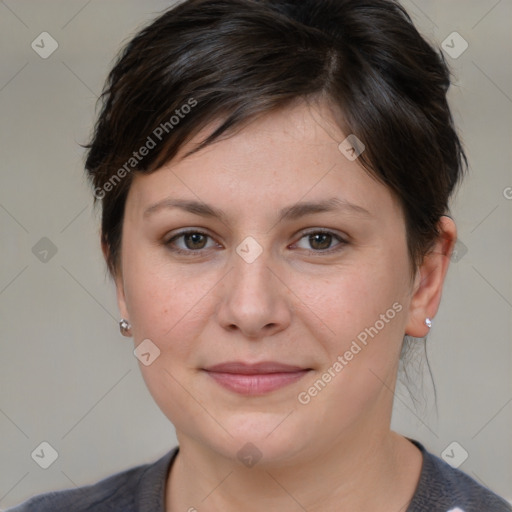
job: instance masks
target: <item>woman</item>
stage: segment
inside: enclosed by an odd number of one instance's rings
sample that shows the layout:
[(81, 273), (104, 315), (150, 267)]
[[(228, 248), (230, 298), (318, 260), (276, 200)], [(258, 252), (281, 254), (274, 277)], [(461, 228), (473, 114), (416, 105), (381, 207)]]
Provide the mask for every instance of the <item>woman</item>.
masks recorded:
[(303, 510), (312, 511), (511, 511), (511, 507), (495, 494), (426, 451), (422, 445), (390, 430), (393, 395), (404, 337), (425, 338), (436, 314), (457, 232), (447, 204), (463, 173), (465, 159), (446, 100), (450, 76), (441, 56), (419, 35), (401, 6), (390, 0), (268, 0), (189, 0), (166, 12), (131, 40), (108, 77), (104, 101), (86, 162), (95, 197), (102, 205), (102, 250), (116, 286), (123, 335), (133, 336), (143, 377), (156, 402), (175, 427), (179, 445), (154, 463), (129, 469), (90, 486), (36, 496), (13, 511), (78, 510), (166, 511)]

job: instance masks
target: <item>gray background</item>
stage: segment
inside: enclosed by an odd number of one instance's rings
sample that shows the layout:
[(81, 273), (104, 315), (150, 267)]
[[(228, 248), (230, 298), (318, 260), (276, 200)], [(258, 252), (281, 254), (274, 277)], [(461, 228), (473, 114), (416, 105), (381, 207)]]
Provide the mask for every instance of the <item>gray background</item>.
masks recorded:
[[(173, 3), (164, 1), (52, 1), (0, 0), (0, 144), (1, 148), (0, 225), (1, 249), (0, 282), (0, 508), (6, 508), (36, 493), (87, 484), (133, 465), (153, 461), (177, 443), (173, 427), (155, 405), (141, 377), (131, 341), (121, 337), (117, 326), (118, 314), (113, 284), (107, 279), (99, 244), (98, 213), (92, 210), (92, 196), (83, 177), (83, 151), (78, 144), (87, 142), (94, 118), (95, 102), (115, 53), (142, 24)], [(429, 381), (415, 393), (421, 402), (415, 406), (402, 386), (396, 394), (393, 428), (422, 442), (438, 456), (455, 440), (470, 454), (460, 469), (512, 501), (512, 385), (511, 381), (512, 257), (512, 211), (511, 138), (512, 90), (510, 65), (512, 0), (420, 0), (403, 2), (424, 35), (438, 45), (455, 30), (470, 44), (467, 50), (456, 59), (447, 56), (456, 78), (450, 96), (470, 161), (470, 175), (454, 201), (452, 210), (459, 229), (459, 251), (450, 268), (441, 306), (428, 339), (429, 357), (437, 390), (437, 413)], [(58, 459), (46, 470), (35, 463), (30, 454), (44, 440), (58, 450)], [(42, 31), (49, 32), (60, 46), (51, 56), (43, 60), (30, 46)], [(45, 237), (50, 240), (58, 252), (44, 255)]]

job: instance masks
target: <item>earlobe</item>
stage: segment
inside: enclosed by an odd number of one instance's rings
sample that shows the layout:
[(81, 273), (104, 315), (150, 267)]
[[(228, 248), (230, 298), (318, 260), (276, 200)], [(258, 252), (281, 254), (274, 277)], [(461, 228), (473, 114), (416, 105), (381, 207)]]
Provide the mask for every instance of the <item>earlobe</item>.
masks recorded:
[(405, 330), (405, 334), (418, 338), (425, 337), (429, 330), (427, 319), (432, 320), (437, 312), (441, 300), (442, 290), (450, 261), (450, 257), (457, 238), (457, 232), (456, 227), (452, 219), (446, 216), (442, 216), (439, 221), (439, 236), (432, 250), (426, 255), (422, 264), (418, 270), (415, 281), (409, 311), (408, 321)]

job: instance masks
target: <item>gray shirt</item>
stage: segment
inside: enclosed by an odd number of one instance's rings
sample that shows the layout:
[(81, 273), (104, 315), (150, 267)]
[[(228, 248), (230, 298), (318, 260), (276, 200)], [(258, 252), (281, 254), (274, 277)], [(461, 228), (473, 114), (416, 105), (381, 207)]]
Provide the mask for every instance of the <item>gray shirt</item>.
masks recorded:
[[(51, 492), (35, 496), (6, 512), (151, 512), (165, 512), (165, 490), (168, 471), (180, 447), (175, 447), (155, 462), (137, 466), (110, 476), (92, 485), (66, 490)], [(417, 441), (411, 440), (423, 453), (423, 464), (419, 482), (413, 498), (406, 512), (512, 512), (512, 506), (458, 469), (454, 469), (442, 460), (430, 453)], [(190, 503), (190, 509), (199, 508), (199, 503)]]

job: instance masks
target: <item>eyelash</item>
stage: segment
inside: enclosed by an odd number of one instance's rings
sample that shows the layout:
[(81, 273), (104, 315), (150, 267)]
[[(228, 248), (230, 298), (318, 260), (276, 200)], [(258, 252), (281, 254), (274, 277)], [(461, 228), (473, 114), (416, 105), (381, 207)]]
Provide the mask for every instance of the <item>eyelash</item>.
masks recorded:
[[(304, 232), (298, 241), (299, 241), (308, 236), (319, 234), (324, 234), (329, 235), (338, 240), (339, 244), (332, 249), (320, 250), (306, 250), (308, 253), (316, 256), (326, 254), (331, 254), (340, 251), (348, 242), (340, 236), (335, 233), (334, 232), (322, 229), (316, 229), (308, 232)], [(189, 256), (190, 257), (199, 256), (208, 249), (189, 250), (185, 250), (174, 247), (171, 246), (176, 240), (187, 235), (198, 234), (209, 238), (213, 238), (208, 234), (199, 230), (189, 230), (178, 233), (164, 243), (172, 252)]]

